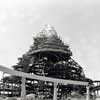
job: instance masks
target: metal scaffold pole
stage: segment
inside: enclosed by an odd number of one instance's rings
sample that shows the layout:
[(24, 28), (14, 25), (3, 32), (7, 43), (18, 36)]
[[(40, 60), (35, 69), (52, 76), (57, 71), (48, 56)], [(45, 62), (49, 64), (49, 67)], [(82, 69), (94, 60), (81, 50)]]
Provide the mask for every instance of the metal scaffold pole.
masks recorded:
[[(3, 82), (3, 97), (4, 95), (5, 90), (4, 92), (5, 83), (4, 85), (4, 79)], [(5, 72), (3, 72), (2, 75), (2, 80), (4, 78)]]
[(54, 83), (54, 89), (53, 100), (57, 100), (57, 83)]
[(26, 93), (25, 82), (26, 82), (26, 78), (22, 77), (22, 81), (21, 88), (21, 97), (25, 97)]
[(89, 86), (86, 86), (86, 92), (87, 90), (86, 96), (86, 100), (90, 100), (90, 95), (89, 90)]

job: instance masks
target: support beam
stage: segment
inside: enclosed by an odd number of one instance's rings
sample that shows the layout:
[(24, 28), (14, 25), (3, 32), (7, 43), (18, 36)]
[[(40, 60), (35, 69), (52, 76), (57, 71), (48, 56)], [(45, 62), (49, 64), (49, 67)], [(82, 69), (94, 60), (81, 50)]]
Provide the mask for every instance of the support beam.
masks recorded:
[(22, 77), (22, 81), (21, 88), (21, 97), (25, 97), (26, 93), (26, 87), (25, 86), (26, 78)]
[(78, 81), (70, 80), (66, 80), (62, 79), (52, 78), (42, 76), (34, 75), (36, 74), (31, 75), (31, 74), (18, 71), (13, 70), (2, 66), (0, 66), (0, 71), (2, 71), (6, 73), (18, 76), (23, 77), (22, 80), (22, 86), (21, 97), (24, 97), (26, 95), (25, 82), (26, 78), (34, 79), (39, 80), (51, 82), (55, 83), (54, 84), (54, 93), (53, 100), (57, 100), (57, 83), (63, 83), (64, 85), (68, 84), (79, 85), (87, 86), (87, 93), (86, 100), (87, 100), (91, 99), (89, 97), (89, 88), (88, 84), (89, 86), (88, 82)]
[(69, 80), (60, 79), (47, 77), (43, 76), (39, 76), (34, 74), (32, 75), (28, 73), (18, 71), (14, 70), (1, 66), (0, 67), (0, 71), (2, 71), (9, 74), (18, 76), (27, 78), (39, 80), (51, 82), (56, 83), (63, 83), (64, 85), (68, 84), (79, 85), (87, 86), (88, 84), (88, 82), (79, 81)]
[[(5, 88), (4, 79), (3, 81), (3, 97), (4, 95), (4, 91), (5, 93), (4, 86)], [(3, 72), (2, 75), (2, 80), (4, 78), (5, 72)]]
[(86, 100), (90, 100), (90, 95), (89, 90), (89, 86), (86, 86), (86, 90), (87, 92), (86, 96)]
[(57, 100), (57, 83), (54, 83), (54, 89), (53, 100)]

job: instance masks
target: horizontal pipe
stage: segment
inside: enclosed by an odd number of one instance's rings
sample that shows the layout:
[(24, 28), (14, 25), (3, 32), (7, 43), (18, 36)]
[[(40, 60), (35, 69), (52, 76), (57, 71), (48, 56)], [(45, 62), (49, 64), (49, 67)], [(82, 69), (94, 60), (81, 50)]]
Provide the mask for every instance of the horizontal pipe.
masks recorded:
[(33, 79), (44, 81), (46, 81), (56, 83), (62, 83), (66, 85), (67, 84), (80, 85), (87, 86), (88, 84), (88, 82), (78, 81), (68, 80), (53, 78), (47, 77), (35, 75), (36, 74), (31, 75), (31, 74), (18, 71), (4, 67), (0, 65), (0, 71), (2, 71), (9, 74), (22, 77)]

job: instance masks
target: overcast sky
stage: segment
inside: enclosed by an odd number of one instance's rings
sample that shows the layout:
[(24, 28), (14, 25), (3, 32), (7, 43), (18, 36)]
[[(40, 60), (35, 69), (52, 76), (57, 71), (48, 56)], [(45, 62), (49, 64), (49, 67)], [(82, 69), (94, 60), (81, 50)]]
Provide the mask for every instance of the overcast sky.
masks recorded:
[(93, 79), (99, 79), (100, 81), (100, 0), (0, 0), (0, 65), (5, 65), (3, 66), (9, 67), (17, 63), (17, 58), (22, 56), (29, 48), (30, 46), (33, 42), (33, 36), (37, 36), (35, 35), (40, 32), (41, 29), (44, 24), (49, 24), (52, 26), (54, 26), (58, 34), (65, 42), (65, 43), (69, 44), (71, 49), (73, 53), (73, 58), (82, 66), (87, 77), (89, 77)]

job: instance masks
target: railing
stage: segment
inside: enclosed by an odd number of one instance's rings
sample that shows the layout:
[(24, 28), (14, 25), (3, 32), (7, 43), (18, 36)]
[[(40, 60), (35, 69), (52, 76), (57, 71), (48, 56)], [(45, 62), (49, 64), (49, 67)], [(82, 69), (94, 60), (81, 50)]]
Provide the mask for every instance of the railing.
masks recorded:
[(34, 79), (44, 81), (53, 82), (54, 84), (54, 89), (53, 100), (57, 100), (57, 87), (58, 83), (63, 83), (65, 86), (67, 84), (80, 85), (86, 86), (87, 92), (86, 100), (89, 100), (89, 86), (88, 82), (77, 81), (69, 80), (59, 79), (55, 78), (51, 78), (42, 76), (38, 76), (33, 74), (33, 75), (26, 73), (18, 71), (13, 70), (2, 66), (0, 66), (0, 71), (4, 71), (2, 72), (7, 73), (9, 74), (18, 76), (22, 77), (22, 82), (21, 89), (22, 87), (21, 91), (22, 89), (21, 93), (21, 97), (24, 97), (26, 95), (25, 84), (26, 78)]

